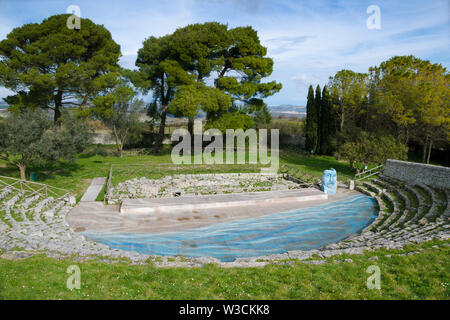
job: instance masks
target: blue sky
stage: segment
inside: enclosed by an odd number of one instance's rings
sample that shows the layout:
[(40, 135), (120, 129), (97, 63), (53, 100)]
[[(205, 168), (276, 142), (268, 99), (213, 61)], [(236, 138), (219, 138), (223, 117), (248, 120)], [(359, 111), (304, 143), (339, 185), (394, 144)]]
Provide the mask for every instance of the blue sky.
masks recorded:
[[(268, 80), (277, 80), (283, 84), (282, 91), (266, 100), (269, 105), (287, 104), (304, 105), (309, 84), (324, 86), (330, 77), (343, 68), (365, 73), (368, 68), (397, 55), (413, 55), (439, 63), (448, 68), (450, 64), (450, 0), (415, 1), (394, 0), (384, 1), (350, 1), (317, 0), (313, 1), (277, 0), (173, 0), (169, 1), (139, 0), (108, 1), (0, 0), (0, 39), (4, 38), (14, 28), (30, 22), (40, 22), (48, 16), (66, 12), (68, 5), (78, 5), (81, 10), (81, 16), (103, 25), (110, 30), (115, 41), (121, 45), (122, 52), (121, 65), (133, 69), (137, 51), (146, 37), (165, 35), (187, 24), (211, 21), (226, 23), (231, 27), (250, 25), (256, 29), (263, 45), (268, 48), (268, 55), (274, 59), (274, 72)], [(366, 11), (369, 5), (378, 5), (381, 12), (381, 30), (367, 29), (366, 22), (370, 15)], [(0, 98), (12, 93), (0, 87)]]

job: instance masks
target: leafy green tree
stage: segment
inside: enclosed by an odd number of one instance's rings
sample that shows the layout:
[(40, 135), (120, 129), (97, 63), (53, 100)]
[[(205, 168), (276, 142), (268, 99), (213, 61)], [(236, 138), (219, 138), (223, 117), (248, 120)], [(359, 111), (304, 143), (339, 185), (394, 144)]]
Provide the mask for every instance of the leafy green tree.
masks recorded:
[(413, 56), (396, 56), (382, 63), (378, 66), (370, 69), (373, 86), (377, 88), (375, 96), (376, 101), (375, 106), (380, 116), (395, 124), (395, 135), (405, 143), (409, 142), (411, 138), (417, 141), (423, 145), (423, 162), (429, 162), (431, 151), (433, 144), (440, 143), (447, 144), (450, 140), (450, 110), (447, 105), (450, 98), (450, 76), (446, 69), (439, 64), (433, 64), (427, 60), (422, 60)]
[[(245, 108), (241, 108), (241, 112), (252, 113), (257, 110), (261, 109), (264, 104), (263, 99), (272, 95), (280, 91), (283, 86), (275, 81), (262, 83), (262, 80), (272, 74), (273, 68), (273, 60), (267, 56), (267, 49), (261, 45), (257, 32), (251, 26), (239, 27), (228, 30), (229, 38), (229, 43), (223, 49), (220, 56), (223, 57), (223, 64), (219, 70), (217, 76), (214, 80), (216, 87), (231, 95), (233, 102), (238, 102), (243, 104)], [(209, 117), (214, 119), (217, 115), (210, 113)]]
[(394, 136), (378, 133), (368, 133), (361, 131), (357, 137), (358, 138), (349, 139), (349, 141), (342, 144), (335, 155), (339, 158), (344, 158), (350, 161), (350, 169), (355, 169), (355, 163), (358, 162), (362, 163), (367, 162), (380, 164), (385, 163), (388, 158), (394, 159), (405, 160), (407, 157), (407, 153), (408, 149), (406, 145), (392, 137)]
[(359, 113), (359, 108), (364, 97), (367, 93), (367, 74), (354, 72), (350, 70), (342, 70), (337, 72), (335, 76), (330, 78), (328, 86), (333, 96), (333, 106), (336, 110), (336, 113), (339, 119), (339, 128), (340, 132), (343, 132), (347, 122), (351, 122)]
[(153, 92), (154, 104), (160, 110), (157, 110), (160, 121), (159, 129), (159, 133), (154, 146), (154, 151), (156, 154), (160, 150), (164, 136), (165, 125), (168, 109), (170, 102), (173, 98), (178, 86), (192, 84), (194, 80), (192, 76), (182, 67), (177, 59), (177, 53), (174, 49), (173, 39), (173, 35), (168, 35), (158, 38), (152, 36), (148, 38), (143, 42), (143, 47), (139, 49), (136, 64), (140, 71), (130, 75), (135, 86), (142, 89), (146, 93), (151, 90)]
[(319, 128), (320, 132), (319, 136), (320, 142), (320, 153), (326, 155), (331, 153), (331, 141), (334, 127), (333, 123), (332, 114), (332, 103), (331, 98), (329, 94), (327, 86), (324, 86), (322, 92), (321, 107), (320, 111)]
[(93, 106), (90, 110), (90, 113), (95, 117), (101, 120), (111, 131), (115, 139), (118, 154), (121, 158), (123, 155), (123, 147), (131, 135), (139, 129), (139, 116), (144, 107), (144, 101), (135, 98), (135, 94), (132, 88), (124, 83), (114, 88), (105, 95), (99, 96), (93, 100)]
[(250, 27), (229, 29), (227, 25), (214, 22), (208, 22), (201, 24), (195, 24), (177, 29), (171, 37), (171, 57), (190, 75), (193, 82), (177, 89), (171, 104), (171, 113), (187, 117), (189, 121), (188, 126), (191, 132), (194, 118), (201, 109), (207, 113), (207, 122), (220, 123), (219, 118), (226, 114), (226, 124), (235, 119), (236, 123), (231, 126), (233, 127), (240, 123), (247, 124), (250, 118), (242, 115), (249, 115), (263, 108), (264, 104), (263, 99), (281, 90), (281, 85), (275, 82), (261, 83), (261, 80), (272, 73), (273, 65), (272, 59), (265, 57), (267, 50), (261, 45), (256, 31)]
[(369, 159), (373, 162), (379, 164), (384, 164), (387, 159), (391, 159), (406, 160), (407, 156), (408, 149), (407, 145), (399, 141), (390, 135), (383, 135), (375, 135), (372, 137), (373, 147), (369, 152), (370, 156)]
[(180, 86), (170, 104), (169, 112), (179, 117), (188, 117), (188, 130), (191, 135), (193, 135), (193, 130), (194, 120), (201, 109), (207, 112), (216, 111), (224, 111), (229, 108), (231, 101), (230, 96), (215, 88), (206, 86), (200, 83), (199, 84)]
[[(281, 90), (281, 84), (274, 82), (262, 83), (263, 79), (271, 74), (273, 69), (273, 59), (266, 57), (267, 49), (261, 45), (256, 31), (250, 27), (239, 27), (231, 29), (226, 25), (215, 22), (209, 22), (201, 24), (193, 24), (176, 30), (172, 37), (177, 60), (183, 68), (196, 80), (198, 90), (203, 90), (209, 86), (213, 86), (231, 97), (231, 102), (225, 109), (222, 105), (219, 109), (215, 103), (212, 108), (207, 106), (202, 108), (207, 114), (207, 121), (215, 121), (225, 113), (240, 114), (251, 114), (261, 109), (264, 105), (263, 99)], [(205, 94), (220, 95), (212, 91), (206, 91)], [(236, 118), (237, 123), (242, 121)]]
[(262, 108), (254, 113), (254, 123), (257, 128), (266, 128), (271, 124), (272, 120), (272, 116), (266, 104), (265, 104)]
[(176, 59), (185, 70), (195, 76), (196, 82), (203, 82), (210, 77), (212, 72), (220, 70), (224, 66), (225, 60), (223, 54), (224, 50), (230, 45), (231, 41), (227, 25), (221, 24), (217, 22), (208, 22), (201, 24), (199, 23), (190, 25), (177, 29), (172, 36), (172, 48), (175, 53)]
[(102, 90), (115, 84), (119, 69), (118, 62), (121, 54), (120, 47), (112, 38), (110, 33), (104, 26), (95, 24), (90, 19), (81, 19), (81, 26), (79, 30), (67, 28), (67, 21), (69, 14), (50, 16), (41, 23), (30, 23), (14, 29), (0, 43), (0, 84), (17, 93), (4, 99), (14, 108), (34, 108), (38, 107), (53, 110), (55, 122), (59, 120), (64, 106), (76, 106), (83, 107)]
[(229, 112), (222, 114), (222, 116), (214, 120), (206, 122), (205, 129), (217, 129), (224, 133), (225, 133), (227, 129), (241, 129), (245, 130), (252, 127), (253, 121), (252, 117), (249, 115), (237, 112)]
[(335, 155), (337, 159), (338, 158), (343, 158), (348, 160), (350, 164), (350, 168), (352, 171), (355, 167), (355, 163), (357, 158), (361, 156), (358, 150), (358, 144), (359, 143), (350, 141), (345, 143), (341, 145)]
[(82, 151), (89, 142), (91, 137), (90, 130), (86, 122), (80, 121), (68, 112), (64, 113), (60, 119), (61, 125), (54, 124), (49, 117), (48, 112), (38, 109), (34, 110), (30, 109), (25, 109), (21, 112), (12, 112), (4, 121), (0, 122), (0, 159), (4, 160), (10, 164), (18, 167), (20, 171), (20, 176), (22, 180), (26, 180), (26, 168), (30, 165), (40, 165), (44, 163), (56, 161), (62, 159), (73, 161), (77, 153)]

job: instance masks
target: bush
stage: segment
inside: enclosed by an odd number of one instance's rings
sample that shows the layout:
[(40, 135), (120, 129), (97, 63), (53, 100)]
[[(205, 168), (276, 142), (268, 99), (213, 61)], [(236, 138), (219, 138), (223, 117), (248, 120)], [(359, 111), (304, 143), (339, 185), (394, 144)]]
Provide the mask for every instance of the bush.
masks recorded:
[(402, 160), (407, 159), (407, 155), (408, 149), (406, 145), (396, 140), (393, 136), (362, 132), (359, 135), (354, 141), (348, 141), (340, 145), (335, 155), (338, 158), (344, 158), (350, 161), (350, 169), (354, 169), (355, 162), (369, 162), (383, 164), (388, 158)]
[(88, 157), (97, 156), (95, 155), (102, 156), (106, 156), (110, 155), (110, 151), (109, 153), (108, 150), (100, 144), (96, 145), (93, 145), (85, 149), (85, 150), (82, 154), (83, 156)]

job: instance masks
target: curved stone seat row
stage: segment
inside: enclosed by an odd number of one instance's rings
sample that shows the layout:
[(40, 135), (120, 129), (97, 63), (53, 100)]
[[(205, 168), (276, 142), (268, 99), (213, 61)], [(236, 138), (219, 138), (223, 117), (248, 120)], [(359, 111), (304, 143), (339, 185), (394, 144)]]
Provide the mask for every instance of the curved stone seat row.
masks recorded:
[(435, 190), (424, 184), (418, 184), (415, 186), (419, 187), (426, 192), (430, 196), (432, 200), (432, 204), (428, 212), (419, 221), (420, 224), (426, 224), (428, 220), (429, 221), (437, 218), (439, 213), (438, 206), (443, 205), (443, 204), (439, 199), (437, 195)]
[(420, 193), (413, 187), (409, 185), (404, 185), (405, 189), (411, 194), (415, 197), (418, 205), (417, 208), (412, 208), (415, 209), (415, 214), (410, 220), (406, 222), (406, 225), (413, 223), (417, 223), (419, 220), (423, 215), (426, 204), (424, 199)]
[(398, 182), (399, 181), (384, 176), (380, 176), (378, 182), (383, 180), (383, 185), (387, 185), (387, 190), (394, 193), (399, 200), (400, 206), (398, 207), (404, 207), (402, 208), (409, 209), (410, 207), (410, 202), (408, 197), (403, 190), (404, 190), (404, 183)]
[[(446, 209), (442, 216), (434, 221), (425, 220), (425, 225), (419, 225), (417, 222), (423, 211), (429, 207), (425, 202), (426, 201), (416, 188), (407, 184), (398, 182), (393, 179), (374, 179), (370, 182), (366, 182), (356, 188), (357, 190), (373, 197), (378, 201), (381, 210), (376, 220), (362, 231), (360, 235), (353, 236), (332, 246), (338, 248), (343, 249), (350, 248), (373, 247), (371, 248), (395, 246), (398, 243), (411, 243), (436, 238), (448, 238), (448, 217), (450, 200), (449, 191), (445, 190), (447, 197)], [(394, 208), (393, 213), (383, 212), (384, 206), (381, 196), (390, 202)], [(395, 194), (404, 201), (404, 210), (395, 210), (400, 207), (400, 203), (390, 194)], [(435, 200), (434, 205), (436, 206), (437, 197), (431, 193), (432, 189), (422, 189), (429, 194), (430, 198)], [(411, 202), (415, 198), (413, 207)], [(394, 192), (399, 189), (401, 192)]]
[[(407, 224), (419, 222), (422, 225), (427, 223), (427, 221), (435, 219), (438, 217), (438, 206), (442, 205), (433, 189), (423, 184), (419, 184), (413, 187), (388, 177), (380, 176), (381, 180), (374, 179), (373, 182), (398, 195), (402, 202), (405, 208), (411, 210), (411, 204), (408, 197), (404, 192), (410, 192), (410, 194), (418, 199), (419, 205), (417, 208), (413, 208), (412, 211), (414, 214), (412, 218), (407, 221), (401, 218), (401, 222), (405, 222)], [(428, 195), (432, 202), (431, 206), (428, 205), (423, 197), (415, 188), (419, 188)], [(443, 204), (447, 206), (447, 203)]]
[(368, 226), (360, 232), (365, 233), (369, 232), (374, 229), (379, 222), (383, 219), (384, 219), (386, 213), (385, 211), (387, 208), (384, 203), (384, 202), (381, 198), (381, 196), (370, 190), (370, 189), (374, 190), (371, 188), (367, 188), (367, 189), (360, 186), (356, 186), (356, 190), (369, 196), (374, 198), (376, 201), (378, 205), (379, 209), (379, 213), (376, 219)]
[(391, 203), (395, 210), (396, 205), (392, 198), (387, 194), (380, 190), (380, 194), (375, 194), (377, 193), (370, 191), (375, 189), (374, 188), (368, 189), (370, 184), (366, 183), (365, 185), (367, 189), (360, 187), (362, 186), (357, 186), (355, 189), (363, 193), (372, 197), (378, 202), (379, 212), (378, 216), (373, 223), (368, 226), (362, 230), (362, 233), (372, 232), (370, 231), (376, 230), (377, 227), (383, 223), (383, 221), (389, 217), (389, 213), (386, 211), (387, 209), (382, 198), (384, 198)]
[(444, 190), (447, 196), (447, 207), (442, 216), (443, 219), (447, 219), (450, 218), (450, 189), (446, 189)]
[(382, 192), (382, 190), (374, 184), (367, 182), (363, 182), (363, 186), (375, 193), (375, 195), (380, 195)]
[[(425, 185), (412, 186), (388, 177), (381, 177), (381, 179), (374, 179), (370, 182), (364, 182), (356, 187), (357, 190), (375, 198), (379, 204), (380, 212), (376, 220), (362, 231), (361, 234), (350, 237), (332, 246), (340, 249), (353, 248), (370, 247), (374, 248), (383, 247), (395, 247), (397, 243), (411, 243), (424, 241), (436, 238), (447, 239), (450, 227), (449, 223), (450, 209), (450, 190), (444, 190), (448, 200), (444, 203), (440, 201), (436, 190)], [(382, 198), (391, 203), (394, 209), (392, 213), (384, 211), (385, 207)], [(437, 210), (439, 206), (446, 206), (445, 211)], [(425, 195), (432, 200), (432, 205), (428, 204)]]
[(22, 220), (36, 221), (37, 223), (41, 223), (45, 220), (53, 217), (66, 206), (70, 200), (68, 197), (56, 200), (52, 197), (42, 198), (42, 196), (38, 194), (27, 196), (23, 193), (10, 188), (0, 189), (0, 215), (3, 213), (5, 219), (12, 224), (16, 224), (18, 222), (17, 217), (20, 216)]
[(1, 190), (0, 195), (0, 200), (1, 200), (8, 196), (12, 191), (12, 189), (10, 188), (5, 188)]

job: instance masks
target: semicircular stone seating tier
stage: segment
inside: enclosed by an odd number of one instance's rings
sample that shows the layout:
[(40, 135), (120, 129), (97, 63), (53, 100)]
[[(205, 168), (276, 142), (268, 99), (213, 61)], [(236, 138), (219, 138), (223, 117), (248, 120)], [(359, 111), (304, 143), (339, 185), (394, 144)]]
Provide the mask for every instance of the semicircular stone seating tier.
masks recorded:
[(360, 247), (370, 247), (374, 248), (385, 247), (394, 247), (398, 244), (402, 245), (427, 241), (433, 239), (448, 239), (450, 228), (450, 190), (432, 187), (424, 184), (410, 185), (401, 181), (381, 175), (379, 178), (364, 182), (356, 187), (357, 190), (376, 199), (379, 205), (379, 214), (375, 221), (363, 230), (361, 234), (352, 236), (338, 243), (329, 245), (324, 248), (333, 249), (342, 249)]
[(112, 249), (105, 245), (86, 240), (81, 234), (70, 228), (65, 219), (66, 214), (72, 209), (76, 201), (72, 195), (66, 194), (60, 197), (48, 196), (42, 193), (27, 192), (3, 183), (3, 188), (0, 187), (0, 249), (13, 251), (19, 248), (29, 251), (43, 251), (68, 256), (76, 254), (82, 256), (94, 255), (116, 257), (127, 257), (132, 258), (139, 255), (135, 252), (124, 252), (116, 249)]
[[(422, 242), (434, 239), (449, 239), (450, 201), (450, 190), (439, 189), (428, 185), (409, 185), (403, 182), (383, 176), (380, 177), (357, 186), (357, 190), (375, 198), (378, 203), (380, 211), (378, 217), (358, 235), (354, 235), (339, 242), (324, 246), (321, 250), (339, 251), (354, 248), (364, 249), (369, 248), (399, 248), (406, 244)], [(75, 204), (73, 197), (66, 195), (60, 198), (38, 194), (30, 194), (15, 188), (4, 186), (0, 190), (0, 248), (6, 250), (17, 248), (28, 250), (39, 250), (67, 255), (78, 254), (82, 256), (94, 255), (116, 257), (127, 257), (131, 259), (140, 259), (139, 254), (110, 248), (102, 244), (88, 241), (80, 234), (71, 229), (65, 220), (65, 216)]]

